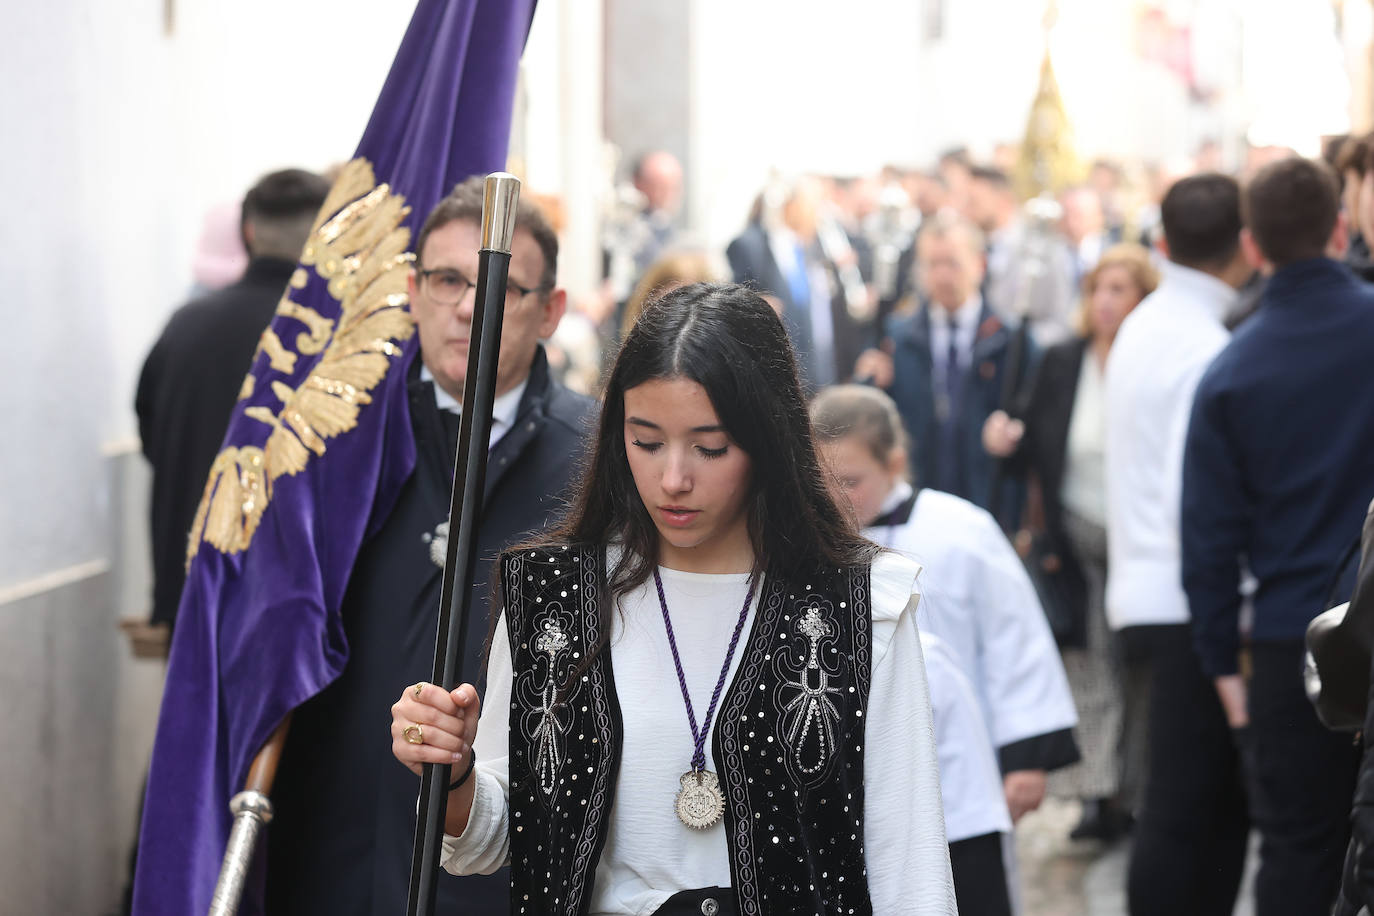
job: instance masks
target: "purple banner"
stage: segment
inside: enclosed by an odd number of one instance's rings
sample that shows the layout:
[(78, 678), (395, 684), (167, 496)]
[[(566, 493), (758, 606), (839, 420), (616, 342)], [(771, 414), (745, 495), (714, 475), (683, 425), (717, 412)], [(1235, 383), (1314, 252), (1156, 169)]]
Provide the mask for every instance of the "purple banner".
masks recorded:
[[(341, 172), (251, 366), (190, 534), (188, 579), (181, 598), (143, 814), (133, 905), (138, 916), (185, 916), (207, 912), (230, 828), (229, 799), (242, 788), (251, 760), (284, 716), (338, 677), (349, 655), (338, 611), (352, 566), (369, 529), (385, 518), (415, 462), (406, 391), (406, 371), (418, 346), (406, 298), (407, 252), (428, 211), (461, 179), (505, 166), (518, 61), (532, 17), (534, 0), (420, 0), (353, 160)], [(261, 912), (261, 874), (248, 889), (240, 913)]]

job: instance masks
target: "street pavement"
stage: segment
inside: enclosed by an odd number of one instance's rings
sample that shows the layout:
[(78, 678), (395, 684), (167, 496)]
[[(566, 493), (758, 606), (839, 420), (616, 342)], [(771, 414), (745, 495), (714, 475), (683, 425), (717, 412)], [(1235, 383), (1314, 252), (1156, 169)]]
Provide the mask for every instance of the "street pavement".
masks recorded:
[[(1016, 828), (1016, 844), (1021, 883), (1022, 916), (1127, 916), (1125, 894), (1126, 872), (1130, 845), (1128, 840), (1109, 845), (1094, 841), (1070, 841), (1067, 835), (1078, 821), (1080, 809), (1076, 801), (1048, 798), (1040, 809), (1025, 816)], [(1252, 842), (1249, 868), (1235, 912), (1236, 916), (1253, 916), (1253, 870), (1258, 846)]]

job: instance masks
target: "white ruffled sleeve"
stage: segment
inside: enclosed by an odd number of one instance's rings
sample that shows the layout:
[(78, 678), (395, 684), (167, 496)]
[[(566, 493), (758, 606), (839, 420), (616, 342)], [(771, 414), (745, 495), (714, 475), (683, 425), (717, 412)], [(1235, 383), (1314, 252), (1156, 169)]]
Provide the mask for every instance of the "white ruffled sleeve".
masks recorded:
[(957, 914), (944, 824), (934, 727), (921, 645), (915, 622), (919, 563), (886, 551), (873, 563), (871, 579), (874, 654), (866, 736), (864, 792), (865, 850), (871, 900), (874, 913)]
[(486, 694), (483, 700), (474, 748), (477, 760), (473, 776), (476, 781), (473, 805), (465, 831), (458, 837), (444, 835), (442, 843), (441, 866), (454, 875), (491, 874), (508, 863), (510, 854), (509, 831), (509, 806), (508, 743), (512, 680), (512, 659), (505, 618), (503, 613), (497, 623), (490, 652)]

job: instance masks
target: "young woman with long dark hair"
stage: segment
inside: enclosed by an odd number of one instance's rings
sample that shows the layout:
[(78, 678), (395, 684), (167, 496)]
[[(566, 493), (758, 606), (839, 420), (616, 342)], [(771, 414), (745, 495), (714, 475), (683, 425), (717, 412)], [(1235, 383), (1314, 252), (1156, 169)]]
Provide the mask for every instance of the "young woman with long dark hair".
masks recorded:
[(448, 693), (431, 684), (408, 687), (393, 709), (392, 746), (396, 757), (418, 773), (423, 762), (451, 762), (458, 777), (449, 796), (443, 865), (455, 873), (489, 873), (511, 863), (513, 912), (584, 914), (697, 913), (955, 913), (927, 686), (915, 617), (917, 564), (866, 542), (831, 497), (814, 446), (794, 359), (782, 324), (765, 301), (744, 287), (699, 284), (674, 290), (644, 310), (616, 359), (584, 478), (565, 524), (536, 545), (510, 551), (500, 561), (503, 615), (494, 628), (484, 703), (469, 684)]

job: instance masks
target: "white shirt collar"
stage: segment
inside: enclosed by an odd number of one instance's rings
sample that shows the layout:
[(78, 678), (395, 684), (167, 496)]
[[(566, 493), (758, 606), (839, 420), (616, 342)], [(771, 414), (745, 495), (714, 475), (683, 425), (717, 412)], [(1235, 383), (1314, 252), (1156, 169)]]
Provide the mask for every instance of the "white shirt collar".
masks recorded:
[(962, 364), (967, 362), (976, 339), (983, 303), (980, 293), (975, 293), (955, 310), (952, 316), (941, 306), (932, 303), (928, 306), (930, 319), (932, 355), (941, 366), (948, 355), (951, 342), (951, 329), (954, 335), (953, 340)]
[(978, 320), (982, 310), (982, 299), (980, 294), (976, 292), (953, 313), (953, 323), (961, 339), (966, 338), (971, 338), (975, 335), (978, 325)]
[(1219, 321), (1223, 320), (1236, 298), (1237, 292), (1233, 287), (1211, 274), (1166, 260), (1162, 267), (1161, 287), (1167, 287), (1172, 294), (1198, 304)]
[[(521, 400), (528, 383), (528, 375), (520, 383), (510, 390), (496, 397), (493, 403), (492, 422), (490, 444), (497, 442), (514, 424)], [(436, 405), (440, 410), (461, 414), (461, 403), (435, 382), (433, 386)], [(434, 382), (434, 378), (427, 366), (421, 365), (420, 376), (422, 381)]]

